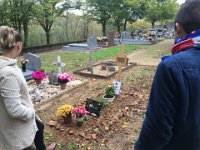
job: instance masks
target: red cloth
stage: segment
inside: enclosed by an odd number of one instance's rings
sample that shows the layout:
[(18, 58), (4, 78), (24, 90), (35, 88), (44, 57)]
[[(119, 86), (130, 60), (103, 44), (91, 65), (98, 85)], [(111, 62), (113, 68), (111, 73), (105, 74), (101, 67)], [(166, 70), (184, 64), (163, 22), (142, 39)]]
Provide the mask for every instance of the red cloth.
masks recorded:
[(179, 53), (180, 52), (188, 49), (194, 47), (194, 42), (192, 38), (186, 40), (176, 44), (172, 47), (171, 52), (172, 54)]

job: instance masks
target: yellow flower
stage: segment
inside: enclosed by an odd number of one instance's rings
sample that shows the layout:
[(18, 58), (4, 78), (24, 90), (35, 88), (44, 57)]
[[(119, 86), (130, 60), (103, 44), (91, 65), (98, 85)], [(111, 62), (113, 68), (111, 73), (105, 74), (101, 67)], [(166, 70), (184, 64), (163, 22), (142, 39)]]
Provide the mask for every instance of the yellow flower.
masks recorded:
[(61, 106), (57, 109), (57, 110), (55, 114), (56, 114), (57, 117), (66, 117), (71, 111), (74, 107), (70, 105), (66, 104)]
[(111, 86), (113, 85), (108, 85), (109, 88), (113, 87)]

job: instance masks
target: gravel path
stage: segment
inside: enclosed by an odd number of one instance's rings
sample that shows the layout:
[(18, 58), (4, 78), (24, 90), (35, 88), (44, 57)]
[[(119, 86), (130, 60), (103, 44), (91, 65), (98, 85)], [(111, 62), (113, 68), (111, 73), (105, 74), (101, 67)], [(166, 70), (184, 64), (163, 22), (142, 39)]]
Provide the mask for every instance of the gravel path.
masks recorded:
[(167, 40), (160, 42), (154, 45), (146, 45), (142, 47), (142, 48), (138, 50), (133, 52), (133, 53), (128, 55), (130, 61), (135, 62), (140, 65), (149, 65), (156, 66), (158, 65), (160, 61), (162, 56), (166, 53), (166, 51), (170, 50), (172, 43), (173, 45), (173, 40)]

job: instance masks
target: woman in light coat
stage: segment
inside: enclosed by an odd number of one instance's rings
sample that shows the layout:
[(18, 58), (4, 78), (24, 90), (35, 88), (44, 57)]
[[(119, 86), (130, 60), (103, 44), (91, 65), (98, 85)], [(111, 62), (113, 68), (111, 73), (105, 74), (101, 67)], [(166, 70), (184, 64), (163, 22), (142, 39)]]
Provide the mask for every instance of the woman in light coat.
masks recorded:
[(0, 149), (7, 150), (20, 150), (24, 149), (28, 147), (35, 141), (36, 146), (38, 150), (46, 150), (43, 140), (43, 125), (36, 124), (34, 107), (33, 107), (29, 93), (26, 81), (23, 76), (22, 72), (17, 66), (17, 62), (15, 58), (21, 53), (22, 49), (22, 39), (20, 34), (11, 28), (6, 26), (0, 26), (0, 49), (2, 52), (2, 56), (0, 56)]

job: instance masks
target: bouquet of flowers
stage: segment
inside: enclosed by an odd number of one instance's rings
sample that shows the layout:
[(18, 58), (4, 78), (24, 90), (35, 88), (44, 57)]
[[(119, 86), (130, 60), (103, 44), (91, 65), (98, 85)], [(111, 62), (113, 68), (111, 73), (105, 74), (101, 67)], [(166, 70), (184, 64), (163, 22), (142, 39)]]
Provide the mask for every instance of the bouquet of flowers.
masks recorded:
[(115, 90), (114, 86), (110, 85), (108, 85), (105, 90), (106, 97), (111, 98), (115, 96)]
[(32, 73), (32, 77), (36, 80), (42, 80), (46, 78), (46, 74), (43, 72), (39, 70), (37, 71), (36, 71)]
[(56, 77), (58, 78), (58, 82), (62, 84), (65, 83), (69, 82), (73, 80), (73, 77), (70, 75), (66, 73), (62, 73), (64, 74), (60, 74)]
[(71, 116), (71, 111), (75, 108), (73, 106), (66, 104), (61, 106), (57, 109), (56, 114), (57, 117), (62, 117), (66, 118), (67, 116)]
[(79, 106), (75, 107), (72, 111), (72, 115), (73, 113), (76, 117), (77, 118), (85, 117), (87, 113), (87, 112), (84, 106)]

